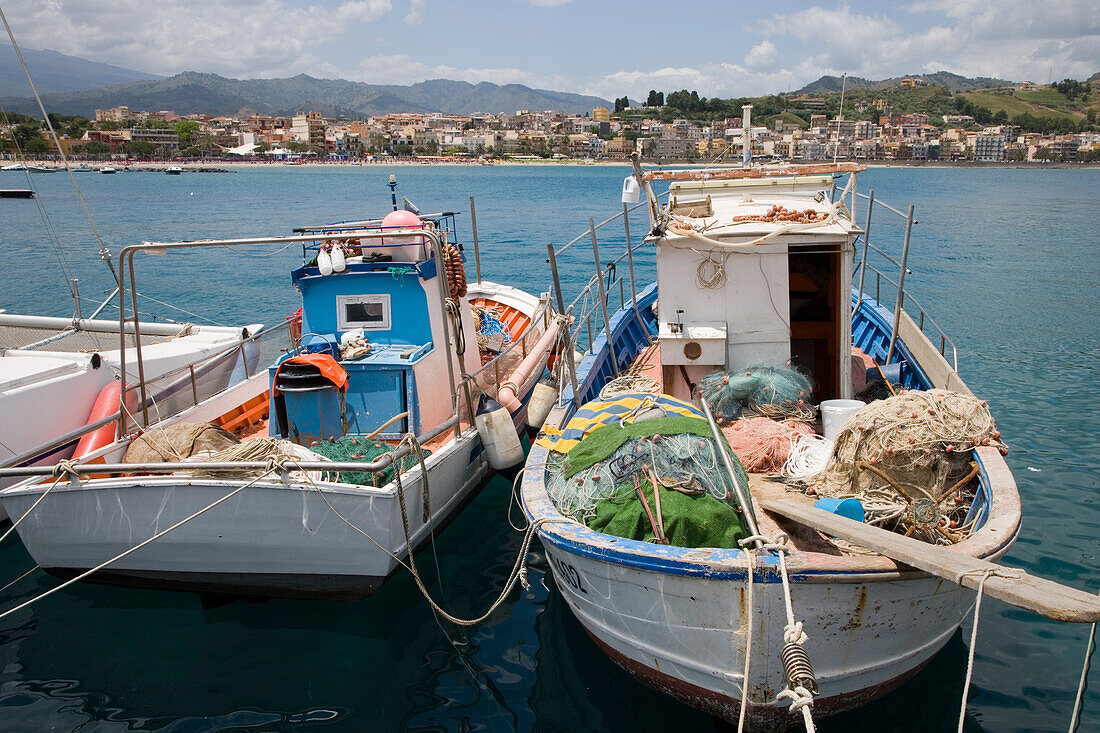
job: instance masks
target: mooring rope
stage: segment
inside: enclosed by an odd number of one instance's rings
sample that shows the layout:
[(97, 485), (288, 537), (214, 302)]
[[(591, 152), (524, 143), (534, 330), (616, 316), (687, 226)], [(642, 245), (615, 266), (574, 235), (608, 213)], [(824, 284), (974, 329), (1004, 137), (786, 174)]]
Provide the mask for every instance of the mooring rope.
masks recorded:
[(250, 487), (266, 476), (276, 471), (285, 470), (281, 465), (270, 459), (268, 468), (249, 482), (239, 487), (167, 528), (155, 534), (138, 544), (63, 583), (40, 594), (11, 609), (0, 613), (0, 620), (37, 602), (93, 574), (133, 553), (172, 531), (187, 523), (217, 506)]
[(1067, 733), (1076, 733), (1080, 720), (1080, 716), (1084, 694), (1087, 687), (1087, 679), (1091, 666), (1091, 659), (1095, 646), (1096, 622), (1091, 625), (1089, 636), (1087, 641), (1082, 669), (1069, 728)]
[(760, 541), (760, 548), (775, 552), (779, 560), (787, 623), (783, 631), (784, 646), (780, 654), (788, 687), (776, 695), (776, 700), (790, 699), (789, 712), (801, 712), (807, 733), (816, 733), (812, 713), (813, 697), (817, 690), (812, 668), (803, 646), (809, 637), (804, 630), (802, 621), (795, 621), (785, 554), (791, 551), (786, 533), (779, 532), (773, 539), (763, 535), (753, 535), (740, 541), (741, 546)]
[(748, 562), (746, 610), (747, 618), (746, 626), (745, 661), (743, 672), (742, 695), (737, 728), (738, 733), (743, 733), (749, 694), (749, 679), (751, 656), (751, 649), (753, 638), (753, 616), (754, 612), (753, 597), (754, 576), (756, 561), (756, 553), (754, 549), (747, 549), (750, 540), (744, 540), (739, 543), (746, 555)]
[(980, 608), (985, 584), (991, 577), (1016, 578), (1020, 577), (1020, 573), (998, 568), (988, 568), (984, 569), (975, 569), (962, 572), (955, 578), (955, 582), (960, 585), (963, 578), (969, 575), (982, 575), (978, 585), (973, 617), (973, 625), (969, 648), (967, 668), (964, 683), (957, 728), (958, 733), (963, 733), (969, 687), (971, 683), (975, 657), (975, 650), (980, 614)]

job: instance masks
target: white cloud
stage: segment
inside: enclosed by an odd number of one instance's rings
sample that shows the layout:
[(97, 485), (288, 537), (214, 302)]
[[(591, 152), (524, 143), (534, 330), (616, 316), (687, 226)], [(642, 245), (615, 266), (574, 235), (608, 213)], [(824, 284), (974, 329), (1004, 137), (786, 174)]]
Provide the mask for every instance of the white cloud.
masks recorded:
[(575, 80), (559, 75), (538, 74), (518, 68), (463, 68), (446, 65), (432, 65), (414, 59), (406, 54), (376, 55), (363, 60), (355, 71), (349, 73), (345, 70), (342, 77), (377, 84), (409, 84), (425, 80), (442, 78), (473, 83), (486, 81), (498, 84), (521, 84), (535, 88), (558, 90), (571, 90), (576, 88)]
[(232, 76), (269, 77), (309, 70), (312, 58), (306, 51), (323, 39), (330, 39), (346, 31), (351, 24), (376, 21), (392, 12), (391, 0), (346, 0), (331, 8), (297, 7), (284, 0), (243, 0), (232, 7), (184, 0), (159, 0), (154, 5), (142, 0), (115, 0), (109, 4), (94, 0), (49, 0), (9, 0), (4, 8), (20, 43), (30, 48), (45, 48), (149, 72), (171, 74), (190, 68)]
[[(945, 70), (968, 76), (993, 76), (1013, 80), (1028, 79), (1045, 82), (1051, 72), (1058, 79), (1065, 77), (1085, 78), (1100, 69), (1100, 14), (1095, 13), (1094, 0), (1065, 0), (1055, 3), (1036, 3), (1032, 0), (1005, 0), (992, 4), (986, 0), (917, 0), (904, 8), (911, 13), (905, 27), (890, 17), (860, 14), (845, 6), (831, 10), (815, 6), (792, 14), (778, 14), (758, 22), (758, 30), (767, 37), (780, 40), (786, 37), (797, 39), (804, 56), (793, 70), (804, 83), (826, 74), (848, 73), (878, 79), (904, 74)], [(913, 21), (937, 23), (917, 31)]]
[(410, 0), (410, 5), (409, 10), (403, 20), (410, 25), (418, 25), (422, 23), (424, 19), (424, 8), (427, 0)]
[(533, 6), (550, 8), (559, 7), (571, 3), (573, 0), (524, 0), (529, 4)]
[(650, 71), (619, 71), (590, 82), (583, 92), (613, 99), (626, 93), (633, 99), (644, 100), (650, 89), (667, 92), (679, 89), (698, 90), (702, 96), (718, 96), (729, 97), (753, 95), (768, 91), (788, 90), (797, 78), (790, 71), (780, 68), (770, 70), (752, 70), (736, 64), (722, 63), (697, 68), (691, 67), (667, 67)]
[(762, 69), (772, 67), (779, 61), (779, 55), (776, 47), (771, 41), (765, 40), (752, 48), (743, 61), (746, 67), (757, 69)]

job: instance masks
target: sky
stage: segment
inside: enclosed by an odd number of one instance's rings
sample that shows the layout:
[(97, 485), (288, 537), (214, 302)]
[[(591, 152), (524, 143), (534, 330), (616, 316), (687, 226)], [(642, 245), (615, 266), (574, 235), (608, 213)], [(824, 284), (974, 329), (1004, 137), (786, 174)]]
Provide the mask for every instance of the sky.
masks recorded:
[(643, 100), (649, 91), (697, 90), (701, 96), (744, 96), (794, 90), (828, 73), (876, 79), (945, 70), (964, 75), (1044, 82), (1066, 78), (1085, 79), (1100, 69), (1100, 0), (910, 0), (905, 2), (775, 3), (732, 0), (633, 0), (244, 0), (3, 0), (2, 7), (21, 47), (51, 50), (163, 76), (189, 70), (240, 78), (309, 76), (401, 85), (434, 78), (521, 84), (537, 88)]

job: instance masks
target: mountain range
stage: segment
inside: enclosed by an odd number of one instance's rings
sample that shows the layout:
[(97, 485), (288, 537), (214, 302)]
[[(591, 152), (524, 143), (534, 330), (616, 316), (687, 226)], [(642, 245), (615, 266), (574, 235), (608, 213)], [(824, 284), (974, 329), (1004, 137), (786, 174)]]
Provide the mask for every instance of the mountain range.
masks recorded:
[[(1008, 80), (985, 77), (968, 78), (944, 70), (929, 74), (920, 74), (907, 77), (895, 77), (877, 81), (856, 77), (847, 77), (846, 84), (848, 89), (882, 90), (899, 86), (903, 78), (922, 79), (930, 85), (946, 87), (950, 93), (970, 92), (974, 90), (1013, 86), (1014, 82)], [(794, 92), (796, 94), (816, 94), (834, 92), (841, 93), (844, 82), (841, 77), (826, 75)]]
[[(610, 102), (599, 97), (532, 88), (517, 84), (472, 83), (439, 79), (408, 85), (380, 85), (336, 79), (318, 79), (302, 74), (290, 78), (270, 79), (232, 79), (209, 73), (185, 72), (166, 78), (69, 57), (50, 51), (23, 51), (47, 110), (67, 115), (77, 114), (92, 117), (94, 110), (124, 105), (136, 110), (172, 110), (178, 114), (201, 113), (230, 116), (244, 110), (281, 116), (314, 110), (328, 116), (361, 117), (395, 112), (490, 113), (512, 113), (520, 109), (554, 109), (572, 113), (590, 112), (596, 106), (611, 107)], [(13, 52), (0, 58), (0, 102), (6, 110), (34, 115), (37, 109)], [(12, 84), (22, 77), (22, 85)]]
[[(159, 76), (67, 55), (51, 50), (20, 49), (39, 94), (50, 94), (83, 91), (113, 84), (164, 78)], [(30, 88), (13, 46), (0, 45), (0, 97), (30, 97)]]

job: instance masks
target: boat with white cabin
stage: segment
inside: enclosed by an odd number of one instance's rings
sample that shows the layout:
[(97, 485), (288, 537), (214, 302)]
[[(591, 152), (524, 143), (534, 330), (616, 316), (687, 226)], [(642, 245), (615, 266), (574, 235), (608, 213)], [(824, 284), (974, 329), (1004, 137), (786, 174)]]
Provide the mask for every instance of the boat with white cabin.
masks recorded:
[[(575, 343), (588, 327), (588, 347), (528, 456), (521, 486), (521, 503), (543, 546), (559, 592), (595, 644), (623, 669), (658, 690), (750, 730), (786, 729), (809, 715), (829, 715), (864, 705), (905, 683), (949, 641), (975, 603), (974, 587), (1063, 621), (1095, 621), (1100, 614), (1095, 597), (992, 564), (1012, 546), (1021, 524), (1021, 502), (991, 421), (964, 443), (921, 437), (923, 408), (896, 421), (943, 470), (939, 490), (887, 474), (896, 448), (846, 468), (852, 489), (839, 492), (829, 511), (859, 502), (855, 522), (814, 506), (828, 469), (844, 460), (843, 445), (867, 451), (885, 404), (925, 399), (933, 413), (961, 399), (977, 414), (985, 410), (958, 375), (954, 345), (922, 308), (907, 314), (904, 278), (913, 213), (909, 209), (900, 274), (896, 281), (867, 262), (879, 248), (870, 244), (870, 211), (902, 213), (865, 195), (868, 225), (855, 224), (857, 165), (642, 171), (635, 161), (635, 175), (624, 184), (623, 212), (600, 225), (627, 218), (627, 203), (644, 191), (651, 232), (642, 243), (631, 243), (627, 221), (627, 250), (607, 267), (589, 224), (598, 272), (570, 305), (563, 297), (555, 262), (569, 246), (549, 249), (559, 309), (573, 318)], [(744, 425), (777, 424), (741, 457), (819, 430), (810, 401), (850, 400), (875, 377), (899, 395), (867, 405), (856, 402), (840, 436), (805, 438), (827, 445), (816, 468), (798, 481), (778, 468), (744, 472), (727, 444)], [(709, 399), (742, 379), (802, 373), (810, 386), (775, 403), (766, 400), (723, 415)], [(633, 258), (643, 249), (656, 253), (657, 281), (635, 293)], [(676, 542), (710, 520), (728, 542)], [(895, 303), (880, 302), (881, 280), (898, 286)], [(629, 261), (629, 288), (613, 264)], [(661, 181), (669, 182), (665, 204), (652, 190)], [(623, 307), (609, 302), (618, 289)]]
[[(265, 370), (161, 424), (88, 453), (59, 469), (75, 480), (56, 482), (33, 478), (0, 493), (27, 550), (49, 573), (69, 578), (99, 567), (89, 580), (167, 588), (269, 596), (360, 597), (370, 593), (440, 531), (490, 477), (490, 462), (502, 457), (518, 469), (523, 459), (516, 428), (526, 423), (529, 400), (557, 343), (560, 321), (547, 299), (479, 279), (466, 285), (463, 249), (456, 242), (453, 213), (423, 216), (396, 209), (384, 218), (302, 228), (289, 237), (134, 245), (123, 252), (230, 246), (303, 246), (303, 264), (290, 274), (302, 297), (301, 332), (293, 347)], [(173, 441), (174, 430), (207, 430), (207, 423), (231, 434), (228, 452), (188, 456), (173, 447), (157, 459), (134, 458), (133, 445)]]

